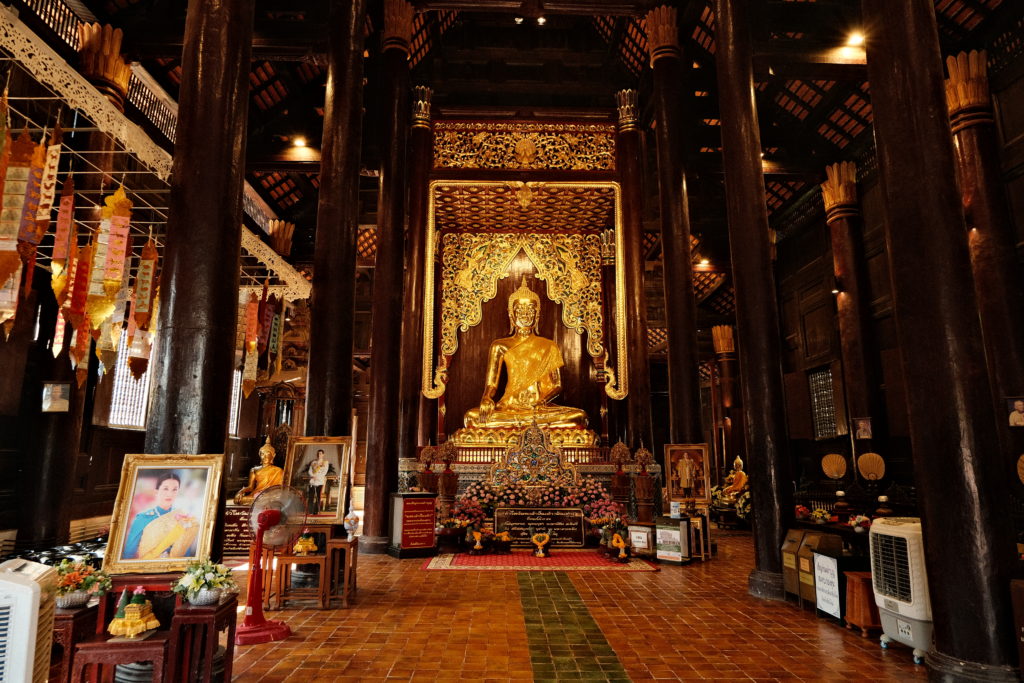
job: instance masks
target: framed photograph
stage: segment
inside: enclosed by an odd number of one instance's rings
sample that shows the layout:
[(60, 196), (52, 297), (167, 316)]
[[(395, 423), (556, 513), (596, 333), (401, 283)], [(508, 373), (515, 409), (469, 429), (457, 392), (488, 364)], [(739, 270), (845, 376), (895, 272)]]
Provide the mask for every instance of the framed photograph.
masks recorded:
[(55, 412), (64, 413), (69, 412), (70, 408), (71, 392), (71, 382), (47, 382), (43, 384), (42, 395), (42, 412)]
[(180, 454), (126, 454), (122, 470), (120, 484), (112, 515), (110, 537), (103, 568), (113, 574), (181, 572), (189, 561), (209, 557), (218, 496), (220, 492), (223, 461), (223, 454), (194, 455)]
[(285, 465), (284, 478), (285, 485), (293, 486), (304, 493), (308, 519), (321, 521), (325, 523), (341, 523), (347, 511), (349, 475), (352, 437), (319, 437), (296, 437), (291, 440)]
[(855, 439), (872, 439), (872, 426), (870, 417), (859, 417), (857, 418), (852, 418), (852, 424)]
[(710, 505), (710, 480), (707, 444), (665, 444), (665, 477), (670, 501), (690, 502)]
[(1008, 426), (1018, 428), (1024, 427), (1024, 396), (1010, 397), (1006, 399), (1006, 408), (1008, 412)]

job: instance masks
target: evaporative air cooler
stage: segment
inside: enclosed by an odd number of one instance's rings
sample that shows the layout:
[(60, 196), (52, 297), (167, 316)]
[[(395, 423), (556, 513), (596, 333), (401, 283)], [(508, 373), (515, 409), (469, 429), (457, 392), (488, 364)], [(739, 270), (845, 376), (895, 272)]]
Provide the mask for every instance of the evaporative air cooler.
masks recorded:
[(913, 648), (914, 663), (921, 663), (925, 654), (931, 649), (933, 624), (924, 558), (922, 531), (919, 518), (888, 517), (874, 520), (870, 529), (870, 549), (873, 589), (883, 629), (880, 646), (887, 648), (890, 642), (896, 641)]
[(50, 672), (50, 650), (53, 645), (53, 613), (55, 606), (54, 595), (57, 585), (57, 572), (51, 567), (26, 560), (9, 560), (0, 565), (0, 683), (40, 683), (47, 680)]

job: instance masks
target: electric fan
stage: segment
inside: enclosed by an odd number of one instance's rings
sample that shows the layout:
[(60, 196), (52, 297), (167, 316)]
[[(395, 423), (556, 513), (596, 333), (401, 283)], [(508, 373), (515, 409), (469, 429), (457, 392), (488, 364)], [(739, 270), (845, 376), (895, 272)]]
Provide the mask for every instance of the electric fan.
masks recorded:
[(266, 620), (263, 611), (263, 590), (262, 571), (263, 547), (277, 548), (287, 544), (293, 534), (302, 529), (305, 523), (305, 501), (301, 492), (294, 488), (286, 486), (273, 486), (260, 493), (252, 503), (249, 514), (250, 523), (254, 532), (255, 540), (252, 550), (247, 592), (247, 603), (244, 621), (237, 629), (235, 643), (241, 645), (262, 643), (286, 639), (291, 633), (289, 627), (281, 621)]

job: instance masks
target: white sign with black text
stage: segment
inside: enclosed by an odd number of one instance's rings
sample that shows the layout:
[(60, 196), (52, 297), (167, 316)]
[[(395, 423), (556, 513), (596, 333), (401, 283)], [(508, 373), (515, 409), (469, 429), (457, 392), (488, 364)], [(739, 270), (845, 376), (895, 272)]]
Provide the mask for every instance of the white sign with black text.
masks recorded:
[(841, 612), (839, 571), (837, 558), (832, 557), (814, 552), (814, 571), (816, 598), (816, 608), (838, 619), (842, 618)]

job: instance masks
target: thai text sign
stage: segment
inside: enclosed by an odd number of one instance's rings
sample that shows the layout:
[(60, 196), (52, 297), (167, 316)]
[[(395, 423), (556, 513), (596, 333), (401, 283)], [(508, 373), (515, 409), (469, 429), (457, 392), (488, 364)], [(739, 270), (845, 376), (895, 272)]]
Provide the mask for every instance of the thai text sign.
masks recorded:
[(515, 547), (532, 547), (531, 535), (545, 532), (551, 536), (551, 547), (583, 547), (585, 530), (581, 508), (520, 508), (496, 508), (494, 515), (495, 532), (507, 531), (510, 535)]

